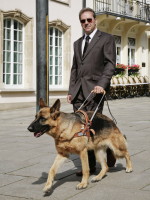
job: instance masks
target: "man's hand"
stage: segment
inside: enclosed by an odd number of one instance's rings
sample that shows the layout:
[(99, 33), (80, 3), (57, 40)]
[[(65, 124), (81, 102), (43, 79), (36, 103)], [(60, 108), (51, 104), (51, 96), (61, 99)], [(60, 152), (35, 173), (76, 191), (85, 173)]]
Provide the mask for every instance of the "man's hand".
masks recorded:
[(69, 95), (67, 97), (67, 102), (70, 103), (71, 103), (72, 97), (73, 96)]
[(96, 93), (97, 94), (101, 94), (99, 93), (104, 94), (106, 93), (103, 87), (99, 86), (95, 86), (92, 92)]

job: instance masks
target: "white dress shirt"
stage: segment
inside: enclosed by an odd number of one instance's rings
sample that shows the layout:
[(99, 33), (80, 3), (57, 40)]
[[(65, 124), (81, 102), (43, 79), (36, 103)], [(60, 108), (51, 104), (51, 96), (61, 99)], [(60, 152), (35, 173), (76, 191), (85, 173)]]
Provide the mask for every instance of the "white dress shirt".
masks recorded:
[[(90, 43), (95, 34), (97, 30), (97, 27), (89, 36), (90, 38), (89, 43)], [(85, 40), (87, 36), (87, 33), (86, 35), (85, 33), (84, 38), (82, 42), (82, 55), (83, 53), (83, 52), (85, 44)]]

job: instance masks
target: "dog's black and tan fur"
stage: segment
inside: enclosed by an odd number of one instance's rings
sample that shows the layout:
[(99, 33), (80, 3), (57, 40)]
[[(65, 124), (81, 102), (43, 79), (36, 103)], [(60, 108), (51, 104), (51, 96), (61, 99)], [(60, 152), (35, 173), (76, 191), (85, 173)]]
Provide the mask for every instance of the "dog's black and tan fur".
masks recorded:
[[(69, 154), (79, 154), (81, 159), (82, 169), (83, 174), (81, 182), (77, 185), (77, 189), (86, 188), (88, 184), (89, 172), (88, 158), (87, 154), (87, 150), (94, 150), (97, 161), (101, 164), (101, 170), (98, 175), (92, 178), (92, 182), (100, 181), (105, 175), (108, 170), (108, 167), (106, 161), (106, 151), (109, 147), (113, 152), (116, 158), (126, 158), (126, 172), (132, 172), (132, 166), (129, 154), (127, 150), (127, 145), (125, 137), (122, 134), (113, 121), (104, 115), (97, 113), (94, 118), (92, 124), (91, 128), (95, 130), (96, 134), (92, 137), (88, 138), (87, 136), (73, 137), (75, 133), (79, 132), (83, 126), (83, 118), (82, 114), (72, 113), (65, 113), (60, 111), (60, 99), (56, 100), (56, 101), (52, 107), (47, 107), (41, 98), (40, 103), (40, 111), (37, 113), (36, 118), (30, 125), (28, 128), (29, 131), (34, 132), (35, 137), (38, 137), (45, 133), (46, 133), (54, 138), (56, 147), (58, 153), (54, 162), (49, 172), (47, 182), (44, 188), (44, 192), (48, 192), (52, 186), (53, 181), (56, 173), (58, 169), (64, 161), (68, 158)], [(93, 112), (87, 112), (89, 119)]]

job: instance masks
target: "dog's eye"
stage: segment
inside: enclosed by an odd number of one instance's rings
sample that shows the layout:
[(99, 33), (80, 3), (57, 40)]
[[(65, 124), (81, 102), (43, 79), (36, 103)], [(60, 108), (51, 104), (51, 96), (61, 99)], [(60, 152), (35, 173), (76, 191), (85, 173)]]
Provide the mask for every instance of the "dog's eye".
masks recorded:
[(40, 118), (40, 122), (42, 122), (46, 121), (46, 118), (42, 117)]

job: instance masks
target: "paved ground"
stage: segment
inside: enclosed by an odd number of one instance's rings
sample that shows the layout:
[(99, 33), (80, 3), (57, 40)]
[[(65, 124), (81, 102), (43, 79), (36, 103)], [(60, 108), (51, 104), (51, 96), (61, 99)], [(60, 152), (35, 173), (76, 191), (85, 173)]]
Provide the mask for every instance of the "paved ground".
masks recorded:
[[(106, 176), (102, 181), (95, 183), (89, 182), (88, 188), (84, 190), (76, 190), (75, 188), (81, 179), (75, 175), (76, 169), (80, 167), (80, 162), (78, 156), (71, 156), (70, 160), (67, 161), (59, 171), (57, 175), (54, 183), (52, 192), (48, 196), (44, 196), (42, 190), (46, 181), (48, 171), (54, 160), (56, 153), (53, 140), (52, 138), (46, 135), (36, 139), (31, 133), (27, 131), (27, 127), (34, 118), (35, 112), (35, 107), (2, 111), (0, 113), (0, 164), (0, 200), (25, 200), (29, 199), (40, 200), (46, 199), (55, 200), (86, 200), (84, 199), (103, 200), (150, 200), (150, 97), (143, 97), (139, 98), (136, 98), (108, 101), (112, 112), (118, 123), (118, 125), (124, 134), (126, 134), (129, 146), (129, 150), (133, 164), (134, 171), (129, 174), (125, 174), (125, 164), (124, 160), (118, 160), (115, 167), (110, 169)], [(62, 110), (68, 112), (72, 111), (71, 106), (63, 102), (62, 106)], [(104, 114), (110, 116), (107, 108), (105, 105)], [(99, 170), (99, 166), (97, 163), (97, 167)]]

